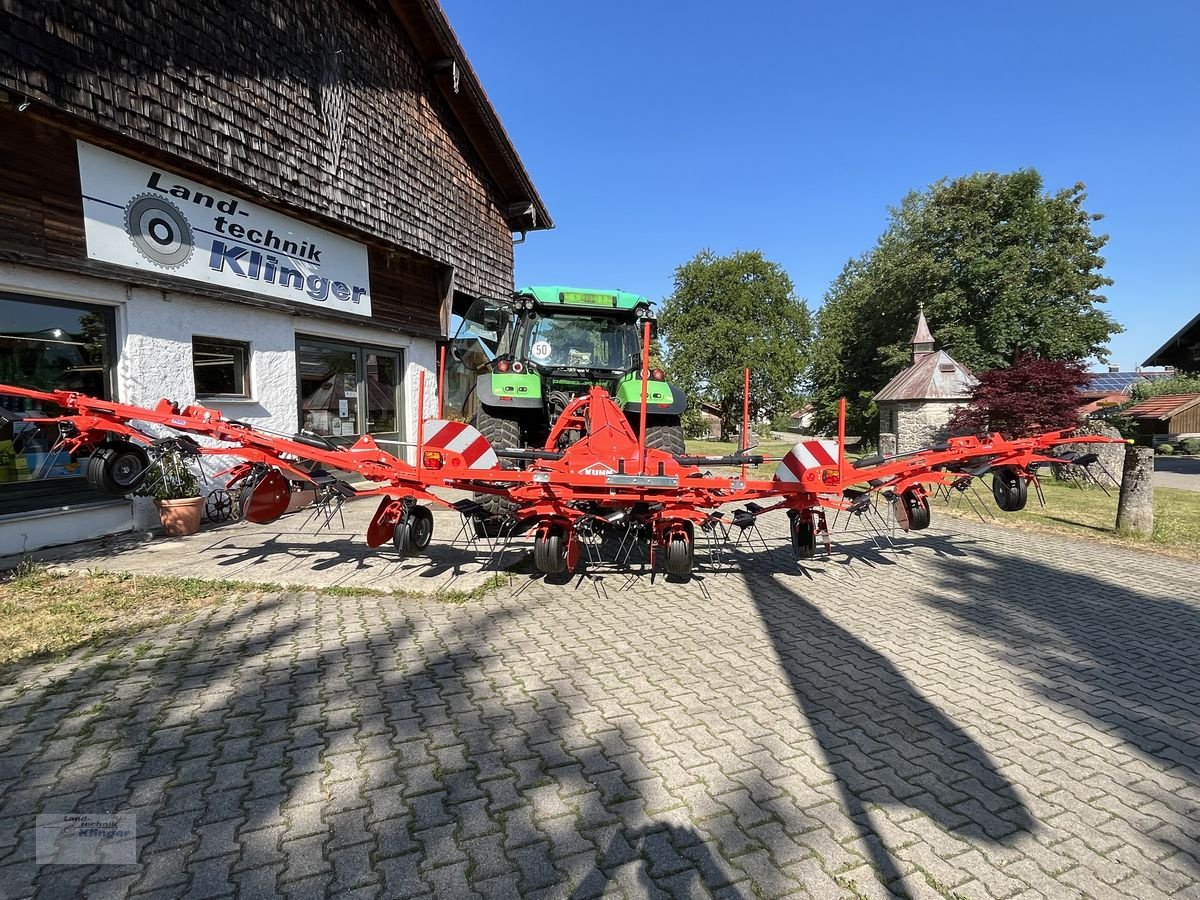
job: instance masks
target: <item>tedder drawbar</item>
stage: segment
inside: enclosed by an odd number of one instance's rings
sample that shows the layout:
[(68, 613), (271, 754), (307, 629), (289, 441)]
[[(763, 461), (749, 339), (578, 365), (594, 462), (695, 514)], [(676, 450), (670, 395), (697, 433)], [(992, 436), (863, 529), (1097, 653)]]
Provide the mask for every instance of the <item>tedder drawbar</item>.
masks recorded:
[[(1044, 464), (1094, 461), (1094, 456), (1050, 456), (1058, 444), (1111, 442), (1112, 438), (1058, 431), (1020, 439), (961, 437), (907, 455), (848, 460), (845, 453), (844, 406), (838, 440), (802, 440), (780, 460), (769, 480), (749, 477), (749, 467), (774, 461), (745, 449), (726, 457), (682, 455), (646, 446), (645, 402), (637, 432), (605, 388), (596, 385), (564, 407), (542, 447), (495, 447), (472, 425), (439, 418), (419, 421), (414, 465), (383, 450), (367, 435), (345, 448), (305, 435), (286, 436), (267, 433), (198, 404), (181, 407), (164, 399), (151, 409), (97, 399), (69, 391), (41, 391), (0, 384), (0, 393), (61, 407), (62, 414), (40, 420), (58, 423), (60, 449), (75, 454), (90, 453), (85, 475), (92, 488), (112, 496), (132, 493), (146, 480), (162, 453), (182, 451), (196, 459), (208, 455), (241, 460), (224, 472), (225, 488), (238, 495), (242, 518), (266, 524), (287, 512), (293, 482), (334, 487), (342, 497), (381, 497), (365, 538), (373, 548), (391, 541), (401, 555), (415, 555), (429, 546), (434, 528), (430, 504), (442, 504), (474, 519), (478, 534), (533, 535), (534, 565), (544, 573), (573, 572), (582, 560), (583, 544), (614, 535), (623, 547), (643, 545), (653, 571), (660, 562), (668, 574), (686, 579), (692, 572), (697, 528), (710, 533), (729, 523), (744, 528), (771, 511), (786, 511), (795, 556), (805, 559), (830, 546), (825, 510), (861, 511), (878, 496), (890, 503), (897, 523), (904, 531), (924, 529), (930, 522), (929, 489), (940, 485), (958, 489), (989, 473), (998, 508), (1009, 512), (1025, 507), (1030, 483), (1038, 490), (1037, 468)], [(459, 490), (506, 499), (503, 514), (475, 501), (438, 497), (436, 490)], [(372, 486), (350, 485), (329, 472), (348, 472)], [(642, 382), (646, 391), (649, 330), (644, 335)], [(176, 433), (166, 438), (146, 432), (147, 423)], [(732, 474), (712, 474), (706, 468), (740, 466)], [(749, 434), (748, 398), (743, 412), (743, 434)], [(502, 468), (500, 458), (517, 462), (522, 468)], [(577, 439), (563, 447), (565, 434)]]

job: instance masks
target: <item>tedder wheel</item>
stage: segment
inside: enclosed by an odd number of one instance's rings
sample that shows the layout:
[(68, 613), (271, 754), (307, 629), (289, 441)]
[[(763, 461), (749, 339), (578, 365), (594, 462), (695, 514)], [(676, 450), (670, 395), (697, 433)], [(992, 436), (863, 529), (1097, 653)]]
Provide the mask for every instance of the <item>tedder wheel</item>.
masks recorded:
[(911, 488), (904, 492), (904, 500), (909, 512), (909, 526), (911, 530), (921, 530), (928, 527), (930, 523), (930, 509), (928, 497), (923, 494), (919, 494)]
[(1007, 512), (1021, 511), (1026, 505), (1028, 497), (1028, 484), (1012, 467), (1002, 467), (994, 471), (992, 486), (993, 495), (1000, 510)]
[(535, 567), (540, 571), (546, 574), (559, 574), (565, 571), (567, 567), (566, 537), (560, 528), (551, 528), (536, 537), (534, 543), (534, 555)]
[(790, 527), (793, 550), (797, 558), (812, 558), (816, 552), (816, 531), (810, 516), (805, 516), (798, 513), (790, 516)]
[(669, 575), (681, 578), (689, 578), (692, 573), (694, 557), (693, 543), (684, 535), (677, 534), (672, 536), (666, 545), (665, 552), (665, 568)]
[[(522, 448), (524, 444), (520, 422), (516, 419), (495, 414), (481, 405), (471, 423), (494, 448)], [(496, 537), (502, 532), (505, 518), (514, 512), (516, 505), (494, 494), (475, 493), (472, 498), (491, 514), (491, 518), (478, 520), (476, 524), (476, 530), (479, 536)], [(503, 468), (517, 468), (517, 463), (510, 459), (501, 457), (498, 464)]]
[(401, 556), (411, 556), (427, 548), (431, 541), (433, 530), (433, 518), (431, 510), (425, 506), (414, 506), (403, 520), (396, 525), (392, 538), (394, 547)]
[[(685, 438), (682, 426), (675, 420), (669, 423), (647, 423), (646, 434), (646, 448), (660, 450), (675, 455), (682, 455), (686, 452), (685, 445)], [(633, 431), (637, 432), (637, 422), (635, 418)]]
[(123, 496), (133, 492), (145, 479), (149, 465), (148, 455), (141, 447), (128, 441), (113, 441), (104, 444), (93, 453), (86, 470), (86, 479), (92, 488), (102, 493), (115, 496)]

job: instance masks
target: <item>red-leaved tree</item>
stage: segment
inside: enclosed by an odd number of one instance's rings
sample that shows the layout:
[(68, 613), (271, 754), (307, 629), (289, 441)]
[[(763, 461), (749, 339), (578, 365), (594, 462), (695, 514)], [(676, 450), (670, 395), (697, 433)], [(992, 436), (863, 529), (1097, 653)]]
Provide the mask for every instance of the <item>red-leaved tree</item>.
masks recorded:
[(948, 425), (951, 434), (986, 434), (998, 432), (1010, 439), (1042, 432), (1075, 427), (1079, 424), (1080, 389), (1089, 383), (1090, 378), (1081, 362), (1051, 360), (1030, 356), (1019, 356), (1010, 367), (985, 371), (977, 375), (979, 382), (968, 405), (954, 409)]

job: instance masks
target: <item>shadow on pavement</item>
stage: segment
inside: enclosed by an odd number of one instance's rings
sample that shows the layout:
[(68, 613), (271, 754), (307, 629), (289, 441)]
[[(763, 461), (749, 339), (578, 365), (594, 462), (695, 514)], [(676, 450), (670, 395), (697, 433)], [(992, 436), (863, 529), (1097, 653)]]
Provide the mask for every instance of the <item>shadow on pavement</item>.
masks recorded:
[[(766, 555), (746, 566), (744, 577), (794, 695), (821, 747), (828, 769), (835, 774), (841, 802), (871, 855), (870, 862), (883, 883), (890, 885), (903, 876), (872, 819), (869, 805), (906, 806), (924, 813), (944, 829), (978, 840), (1000, 843), (1035, 828), (1034, 820), (987, 752), (914, 687), (887, 658), (837, 624), (797, 592), (766, 571), (789, 571), (796, 565), (789, 548)], [(940, 558), (959, 560), (964, 556), (958, 542), (931, 537), (929, 545)]]
[[(1158, 800), (1173, 812), (1163, 831), (1178, 843), (1177, 826), (1191, 839), (1183, 849), (1194, 853), (1200, 833), (1197, 821), (1196, 785), (1200, 780), (1200, 574), (1176, 563), (1155, 571), (1155, 556), (1107, 552), (1103, 545), (1083, 549), (1095, 555), (1096, 576), (1024, 555), (1017, 556), (981, 545), (970, 560), (951, 567), (938, 560), (925, 602), (953, 619), (964, 632), (993, 644), (997, 655), (1024, 674), (1024, 687), (1043, 698), (1049, 707), (1088, 724), (1099, 735), (1115, 736), (1162, 773), (1163, 783), (1132, 785), (1149, 802)], [(1083, 768), (1078, 777), (1108, 778), (1109, 774)], [(1182, 797), (1170, 784), (1190, 788)], [(1150, 816), (1146, 823), (1162, 822)]]

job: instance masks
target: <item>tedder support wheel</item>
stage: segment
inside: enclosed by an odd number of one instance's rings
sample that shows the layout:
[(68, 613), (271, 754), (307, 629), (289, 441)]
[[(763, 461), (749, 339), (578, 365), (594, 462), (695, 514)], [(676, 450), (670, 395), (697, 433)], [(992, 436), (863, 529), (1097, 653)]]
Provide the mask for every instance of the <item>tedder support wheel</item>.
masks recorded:
[(910, 528), (914, 530), (922, 530), (929, 526), (931, 517), (929, 501), (927, 496), (912, 489), (905, 491), (905, 501), (909, 508)]
[(560, 528), (540, 530), (534, 541), (534, 559), (536, 568), (546, 574), (559, 574), (565, 571), (567, 567), (567, 539)]
[(669, 575), (681, 578), (689, 578), (692, 574), (694, 558), (693, 543), (684, 535), (676, 534), (671, 537), (665, 546), (665, 568)]
[(903, 531), (922, 530), (930, 525), (930, 509), (928, 497), (914, 488), (908, 488), (893, 499), (893, 507), (896, 520)]
[(431, 541), (433, 530), (433, 518), (431, 510), (425, 506), (413, 506), (407, 515), (396, 525), (392, 538), (394, 547), (401, 556), (411, 556), (426, 549)]
[(1021, 477), (1015, 469), (1005, 466), (995, 470), (992, 485), (993, 495), (1000, 510), (1007, 512), (1021, 511), (1026, 505), (1028, 497), (1028, 486), (1026, 480)]
[[(481, 405), (472, 421), (473, 425), (494, 448), (524, 448), (524, 441), (521, 425), (517, 419), (499, 414)], [(476, 529), (480, 536), (496, 537), (502, 532), (505, 519), (517, 509), (511, 502), (493, 494), (473, 493), (473, 500), (491, 514), (491, 518), (477, 521)], [(498, 464), (503, 468), (517, 468), (516, 461), (501, 457)]]
[[(646, 448), (661, 450), (674, 455), (682, 455), (686, 453), (685, 438), (682, 426), (675, 420), (670, 422), (647, 422), (646, 435)], [(637, 420), (634, 424), (634, 431), (637, 432)]]
[(808, 559), (816, 555), (816, 530), (810, 514), (795, 513), (789, 514), (791, 538), (794, 552), (798, 559)]
[(141, 447), (128, 441), (111, 441), (102, 445), (92, 454), (86, 469), (86, 479), (91, 487), (99, 492), (114, 496), (123, 496), (131, 493), (138, 488), (146, 477), (149, 465), (148, 455)]

